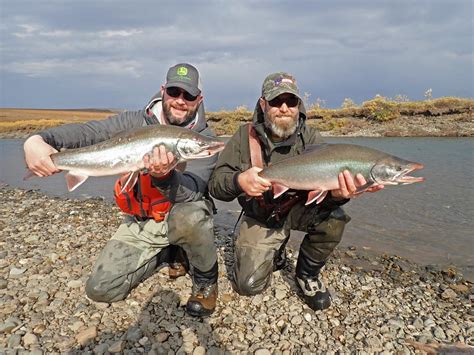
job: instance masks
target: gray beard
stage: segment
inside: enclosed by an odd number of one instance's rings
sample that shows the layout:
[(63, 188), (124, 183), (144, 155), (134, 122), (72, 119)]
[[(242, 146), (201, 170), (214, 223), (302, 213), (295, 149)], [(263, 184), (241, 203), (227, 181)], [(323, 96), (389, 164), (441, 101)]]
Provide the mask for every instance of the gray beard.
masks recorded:
[(274, 135), (280, 138), (285, 139), (289, 137), (294, 133), (295, 133), (297, 126), (297, 121), (293, 122), (295, 123), (290, 126), (285, 128), (279, 126), (275, 123), (270, 121), (265, 117), (264, 122), (265, 127), (271, 131), (273, 135)]

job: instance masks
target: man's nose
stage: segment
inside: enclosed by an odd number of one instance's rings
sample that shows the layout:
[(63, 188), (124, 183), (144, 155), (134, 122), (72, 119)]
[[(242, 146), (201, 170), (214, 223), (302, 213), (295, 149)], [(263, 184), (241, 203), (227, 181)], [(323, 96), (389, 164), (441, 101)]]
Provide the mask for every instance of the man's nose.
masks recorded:
[(280, 111), (285, 112), (289, 111), (288, 110), (288, 107), (286, 103), (287, 102), (283, 102), (280, 107)]
[(184, 99), (184, 94), (182, 91), (179, 96), (176, 99), (177, 102), (181, 104), (185, 104), (187, 102)]

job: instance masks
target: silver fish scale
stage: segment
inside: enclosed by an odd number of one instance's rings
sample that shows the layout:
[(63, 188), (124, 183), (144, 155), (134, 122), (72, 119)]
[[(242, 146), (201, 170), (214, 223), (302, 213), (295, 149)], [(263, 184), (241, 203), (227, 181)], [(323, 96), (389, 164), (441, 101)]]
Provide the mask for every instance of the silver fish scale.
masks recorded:
[(179, 138), (171, 137), (148, 137), (137, 139), (125, 136), (123, 137), (117, 137), (105, 142), (94, 145), (53, 154), (52, 159), (58, 169), (65, 170), (69, 170), (72, 172), (89, 176), (102, 176), (120, 174), (144, 168), (142, 160), (144, 155), (152, 151), (153, 148), (158, 145), (163, 145), (179, 159), (178, 153), (176, 149)]
[(349, 170), (353, 175), (361, 173), (367, 181), (370, 177), (371, 169), (379, 159), (392, 157), (390, 155), (370, 148), (346, 144), (329, 144), (317, 149), (310, 151), (298, 156), (281, 161), (267, 168), (262, 172), (261, 176), (273, 182), (281, 184), (295, 189), (310, 190), (317, 188), (322, 188), (325, 190), (337, 189), (339, 185), (337, 175), (344, 170)]

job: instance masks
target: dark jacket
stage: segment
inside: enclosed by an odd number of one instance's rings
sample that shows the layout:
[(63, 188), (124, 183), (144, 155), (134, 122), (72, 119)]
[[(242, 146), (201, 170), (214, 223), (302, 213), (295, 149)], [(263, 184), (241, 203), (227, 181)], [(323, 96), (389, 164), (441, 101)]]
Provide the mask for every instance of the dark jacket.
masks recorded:
[[(251, 168), (251, 163), (249, 143), (248, 124), (240, 126), (237, 132), (233, 135), (220, 155), (213, 173), (209, 181), (209, 190), (212, 196), (219, 200), (228, 201), (238, 198), (239, 202), (243, 208), (245, 214), (262, 222), (267, 220), (272, 211), (264, 210), (255, 198), (249, 199), (243, 192), (238, 183), (237, 178), (239, 174)], [(306, 125), (306, 115), (304, 106), (300, 104), (299, 122), (296, 132), (286, 140), (276, 145), (270, 140), (268, 132), (264, 125), (264, 115), (257, 101), (252, 123), (258, 135), (262, 149), (262, 155), (264, 167), (286, 158), (301, 154), (307, 145), (322, 143), (322, 138), (317, 129)], [(268, 191), (264, 195), (265, 200), (277, 204), (286, 199), (287, 192), (274, 201), (272, 192)], [(329, 195), (322, 203), (325, 207), (340, 206), (340, 202), (333, 201)]]
[[(144, 109), (137, 111), (126, 111), (103, 120), (92, 121), (85, 123), (63, 125), (37, 133), (50, 145), (59, 150), (63, 148), (72, 149), (95, 144), (110, 138), (121, 132), (135, 128), (160, 123), (151, 110), (156, 105), (161, 105), (162, 99), (158, 92), (149, 102)], [(181, 173), (175, 169), (166, 179), (153, 179), (153, 183), (173, 202), (186, 202), (200, 200), (207, 192), (207, 183), (218, 156), (214, 156), (209, 158), (190, 161), (187, 162), (186, 170)], [(198, 109), (195, 126), (191, 129), (207, 136), (215, 136), (206, 123), (203, 103)]]

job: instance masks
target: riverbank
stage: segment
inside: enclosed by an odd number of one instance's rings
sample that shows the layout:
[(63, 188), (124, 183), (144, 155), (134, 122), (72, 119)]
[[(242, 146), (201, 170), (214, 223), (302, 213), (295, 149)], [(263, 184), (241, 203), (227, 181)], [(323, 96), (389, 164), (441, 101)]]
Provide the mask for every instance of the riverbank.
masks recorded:
[(0, 351), (26, 349), (36, 353), (68, 352), (77, 354), (92, 350), (96, 353), (132, 351), (136, 353), (217, 353), (293, 353), (356, 352), (437, 351), (463, 350), (474, 343), (474, 328), (472, 302), (474, 298), (474, 287), (453, 269), (442, 269), (417, 265), (394, 255), (370, 256), (362, 250), (340, 249), (332, 257), (324, 274), (334, 298), (333, 306), (325, 312), (312, 312), (301, 300), (293, 278), (296, 253), (291, 251), (289, 268), (276, 273), (271, 287), (262, 294), (251, 298), (240, 296), (233, 292), (227, 277), (233, 263), (229, 226), (216, 225), (216, 243), (218, 247), (220, 272), (218, 306), (212, 317), (201, 321), (186, 315), (184, 308), (191, 286), (189, 275), (172, 282), (167, 279), (165, 267), (140, 285), (127, 299), (110, 305), (92, 302), (85, 297), (84, 284), (95, 259), (120, 222), (121, 214), (115, 206), (101, 199), (71, 200), (49, 197), (41, 193), (2, 186), (0, 190), (0, 226), (2, 231), (0, 261)]
[[(382, 97), (377, 97), (359, 105), (349, 102), (345, 102), (344, 107), (337, 109), (329, 109), (309, 104), (307, 125), (316, 126), (323, 136), (332, 137), (350, 136), (355, 137), (474, 137), (474, 99), (469, 99), (448, 97), (415, 102), (405, 101), (395, 101)], [(0, 108), (0, 138), (24, 138), (38, 131), (67, 123), (85, 122), (94, 119), (103, 119), (119, 112), (118, 110), (56, 110), (10, 109)], [(207, 112), (206, 116), (209, 124), (219, 136), (231, 135), (237, 130), (238, 126), (251, 120), (254, 112), (244, 107), (231, 111)]]

